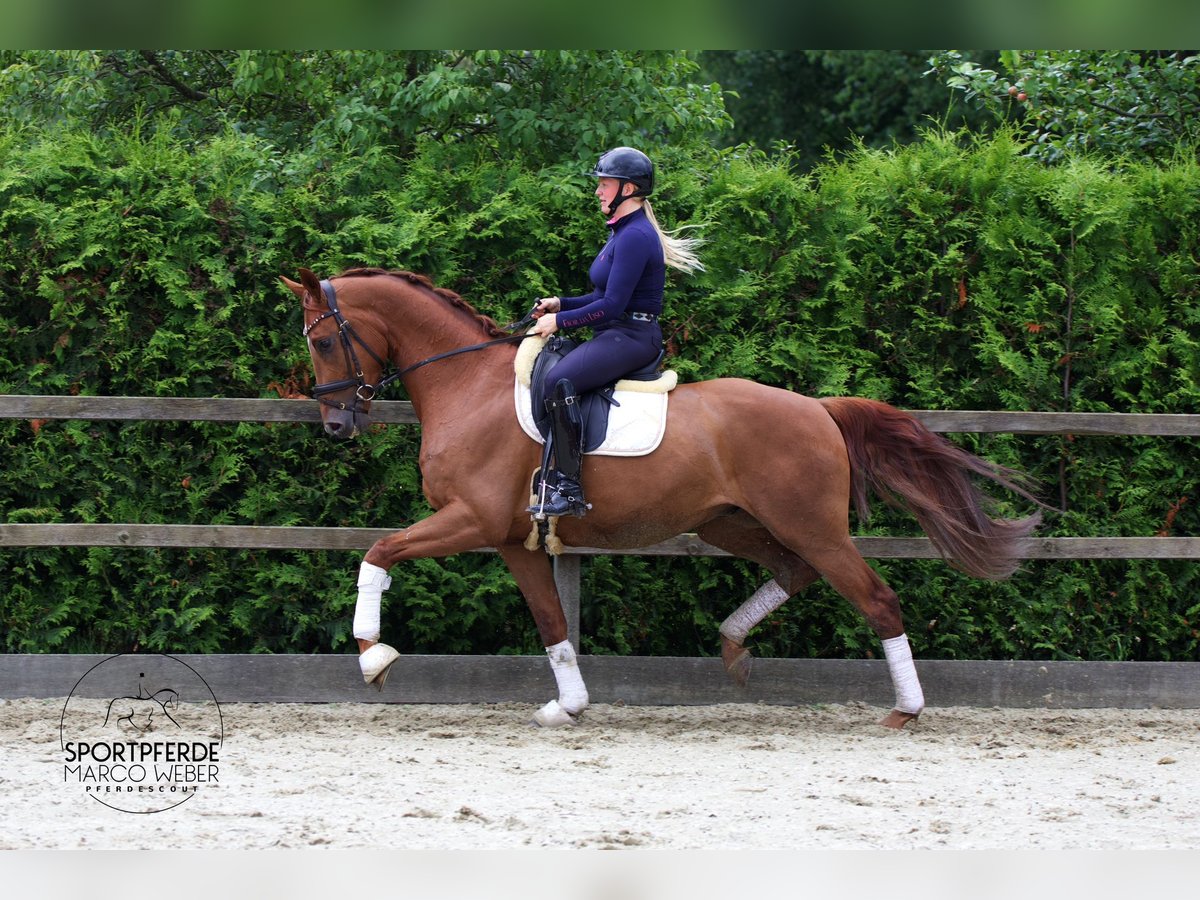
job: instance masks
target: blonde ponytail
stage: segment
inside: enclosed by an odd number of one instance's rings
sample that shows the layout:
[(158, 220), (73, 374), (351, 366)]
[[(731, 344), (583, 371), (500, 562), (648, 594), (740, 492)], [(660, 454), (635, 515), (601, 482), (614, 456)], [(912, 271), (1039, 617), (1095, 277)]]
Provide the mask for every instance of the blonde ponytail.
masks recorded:
[(648, 198), (643, 204), (647, 218), (658, 235), (663, 248), (665, 264), (688, 274), (704, 270), (704, 266), (696, 253), (697, 248), (704, 242), (698, 238), (677, 237), (678, 231), (671, 233), (664, 232), (654, 214)]

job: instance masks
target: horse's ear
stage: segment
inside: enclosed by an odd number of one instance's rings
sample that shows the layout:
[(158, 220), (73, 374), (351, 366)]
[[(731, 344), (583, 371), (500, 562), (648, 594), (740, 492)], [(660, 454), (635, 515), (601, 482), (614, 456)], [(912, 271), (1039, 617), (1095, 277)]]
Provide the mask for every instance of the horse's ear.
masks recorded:
[(323, 294), (318, 277), (310, 270), (301, 266), (298, 270), (300, 276), (301, 282), (306, 290), (315, 298), (323, 297)]
[(290, 290), (299, 298), (303, 298), (304, 292), (304, 286), (284, 276), (280, 276), (280, 280), (284, 283), (286, 287)]
[(302, 282), (298, 283), (281, 275), (281, 281), (298, 297), (308, 306), (315, 308), (323, 307), (323, 294), (318, 277), (310, 270), (302, 267), (298, 270)]

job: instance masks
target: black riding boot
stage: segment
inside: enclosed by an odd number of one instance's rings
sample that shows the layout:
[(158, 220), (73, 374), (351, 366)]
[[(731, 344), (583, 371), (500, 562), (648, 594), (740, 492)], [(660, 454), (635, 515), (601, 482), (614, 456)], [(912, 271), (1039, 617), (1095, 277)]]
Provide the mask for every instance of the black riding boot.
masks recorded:
[(546, 498), (544, 506), (533, 506), (530, 511), (549, 517), (566, 515), (583, 516), (590, 507), (584, 497), (580, 481), (583, 452), (582, 422), (578, 399), (573, 385), (568, 379), (562, 379), (557, 382), (550, 398), (546, 400), (546, 408), (551, 414), (554, 467), (546, 477)]

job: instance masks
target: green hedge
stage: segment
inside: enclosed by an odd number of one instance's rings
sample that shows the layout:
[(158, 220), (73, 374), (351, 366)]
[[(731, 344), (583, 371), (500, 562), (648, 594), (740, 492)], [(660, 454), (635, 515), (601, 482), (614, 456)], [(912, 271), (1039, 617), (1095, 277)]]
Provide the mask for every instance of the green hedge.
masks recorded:
[[(1193, 163), (1115, 168), (1082, 158), (1051, 169), (1025, 158), (1016, 138), (934, 134), (894, 153), (862, 150), (804, 176), (745, 148), (697, 158), (670, 147), (653, 149), (664, 173), (655, 208), (667, 225), (704, 224), (706, 275), (671, 281), (665, 325), (674, 366), (686, 380), (738, 375), (816, 395), (860, 394), (905, 407), (1191, 413), (1200, 398), (1200, 172)], [(161, 132), (101, 140), (74, 132), (45, 138), (0, 131), (1, 393), (276, 397), (312, 386), (297, 304), (277, 279), (303, 264), (327, 275), (357, 264), (421, 270), (501, 321), (516, 317), (537, 295), (583, 290), (587, 262), (605, 235), (584, 181), (486, 158), (464, 166), (461, 148), (431, 142), (403, 163), (375, 150), (334, 158), (288, 153), (234, 132), (190, 147)], [(388, 527), (426, 515), (417, 469), (418, 427), (379, 427), (350, 445), (328, 441), (317, 427), (296, 425), (0, 421), (4, 463), (0, 508), (5, 522), (135, 522)], [(4, 551), (0, 571), (0, 618), (7, 652), (348, 652), (358, 553), (67, 548)], [(976, 582), (935, 561), (880, 561), (876, 567), (900, 594), (917, 655), (926, 658), (1196, 659), (1200, 595), (1192, 562), (1031, 562), (1008, 583)], [(968, 449), (1037, 474), (1046, 486), (1046, 536), (1197, 534), (1197, 444), (1190, 439), (958, 436)], [(765, 578), (740, 560), (612, 557), (584, 562), (583, 651), (699, 656), (717, 651), (716, 625)], [(403, 652), (537, 653), (538, 635), (498, 557), (467, 555), (398, 566), (385, 605), (383, 632)], [(765, 621), (751, 638), (763, 656), (869, 657), (878, 643), (854, 611), (825, 587), (816, 587)], [(917, 534), (912, 518), (883, 509), (859, 534)]]

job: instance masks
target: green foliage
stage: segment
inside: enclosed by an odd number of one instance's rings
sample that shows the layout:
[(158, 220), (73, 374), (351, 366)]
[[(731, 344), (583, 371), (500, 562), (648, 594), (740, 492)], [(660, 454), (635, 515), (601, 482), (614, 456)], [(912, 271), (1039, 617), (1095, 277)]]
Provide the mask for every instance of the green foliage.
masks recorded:
[[(79, 128), (65, 111), (59, 125), (14, 123), (0, 130), (0, 393), (274, 397), (307, 392), (312, 383), (296, 300), (277, 281), (303, 264), (325, 274), (364, 264), (421, 270), (500, 320), (511, 319), (539, 295), (583, 289), (585, 261), (606, 236), (579, 165), (618, 134), (640, 135), (663, 171), (655, 207), (665, 226), (700, 225), (706, 274), (671, 280), (664, 323), (674, 365), (687, 379), (744, 376), (806, 393), (870, 395), (905, 407), (1191, 413), (1199, 401), (1200, 173), (1184, 158), (1112, 168), (1083, 157), (1050, 169), (1027, 157), (1028, 143), (1006, 129), (988, 140), (931, 130), (915, 143), (885, 151), (862, 146), (799, 177), (793, 160), (739, 147), (714, 152), (699, 123), (657, 115), (681, 97), (708, 96), (683, 84), (692, 64), (685, 56), (620, 77), (653, 127), (614, 119), (588, 139), (564, 122), (571, 65), (593, 76), (633, 57), (571, 54), (519, 62), (561, 68), (528, 138), (516, 118), (490, 123), (475, 141), (414, 127), (404, 136), (314, 137), (289, 145), (264, 111), (260, 134), (235, 116), (193, 127), (185, 109), (131, 111), (121, 128)], [(336, 444), (309, 426), (277, 424), (63, 422), (0, 421), (6, 476), (0, 483), (0, 514), (6, 522), (154, 522), (390, 527), (427, 515), (416, 464), (419, 428), (379, 426), (355, 443)], [(105, 548), (9, 549), (0, 573), (0, 632), (7, 651), (348, 652), (358, 553)], [(900, 593), (918, 655), (928, 658), (1194, 659), (1198, 650), (1196, 566), (1176, 561), (1032, 562), (1009, 583), (971, 581), (937, 561), (878, 561), (877, 568)], [(1039, 475), (1059, 513), (1048, 516), (1044, 535), (1195, 535), (1198, 523), (1194, 439), (958, 436), (970, 450)], [(613, 557), (585, 563), (584, 650), (594, 653), (702, 654), (716, 652), (716, 625), (766, 578), (739, 560)], [(494, 554), (400, 565), (384, 606), (384, 633), (404, 652), (537, 653), (540, 642), (515, 586)], [(769, 618), (751, 637), (762, 656), (869, 656), (878, 642), (846, 602), (819, 585)], [(882, 509), (860, 534), (915, 534), (912, 519)], [(447, 121), (467, 122), (476, 106), (446, 88)], [(297, 73), (286, 67), (251, 91), (259, 103)], [(506, 53), (470, 65), (516, 65)], [(1009, 514), (1025, 514), (1026, 505), (1004, 499)], [(705, 99), (709, 125), (721, 117)]]
[[(704, 72), (728, 92), (726, 103), (735, 125), (723, 140), (726, 147), (750, 142), (765, 150), (782, 143), (791, 149), (790, 159), (797, 168), (807, 171), (831, 153), (851, 150), (856, 142), (879, 149), (919, 140), (920, 129), (934, 123), (950, 129), (965, 127), (983, 129), (995, 123), (990, 112), (960, 101), (953, 90), (937, 79), (926, 77), (929, 53), (915, 50), (723, 50), (702, 52), (698, 58)], [(983, 54), (981, 62), (995, 65), (995, 54)]]
[(998, 69), (969, 58), (959, 51), (944, 51), (931, 58), (932, 69), (949, 85), (1001, 119), (1016, 119), (1031, 138), (1029, 154), (1048, 162), (1057, 162), (1072, 154), (1097, 151), (1110, 155), (1126, 155), (1134, 159), (1169, 158), (1184, 141), (1194, 147), (1200, 140), (1197, 114), (1200, 110), (1200, 57), (1192, 51), (1066, 50), (1058, 51), (1003, 51)]
[(232, 127), (286, 149), (327, 153), (383, 147), (406, 158), (413, 155), (420, 139), (454, 143), (499, 159), (519, 154), (535, 167), (594, 159), (600, 149), (626, 141), (633, 122), (645, 141), (703, 135), (730, 125), (717, 86), (696, 84), (697, 62), (686, 54), (666, 51), (286, 51), (282, 50), (202, 51), (0, 51), (0, 111), (9, 122), (81, 121), (104, 135), (118, 135), (147, 116), (184, 139), (203, 140)]

